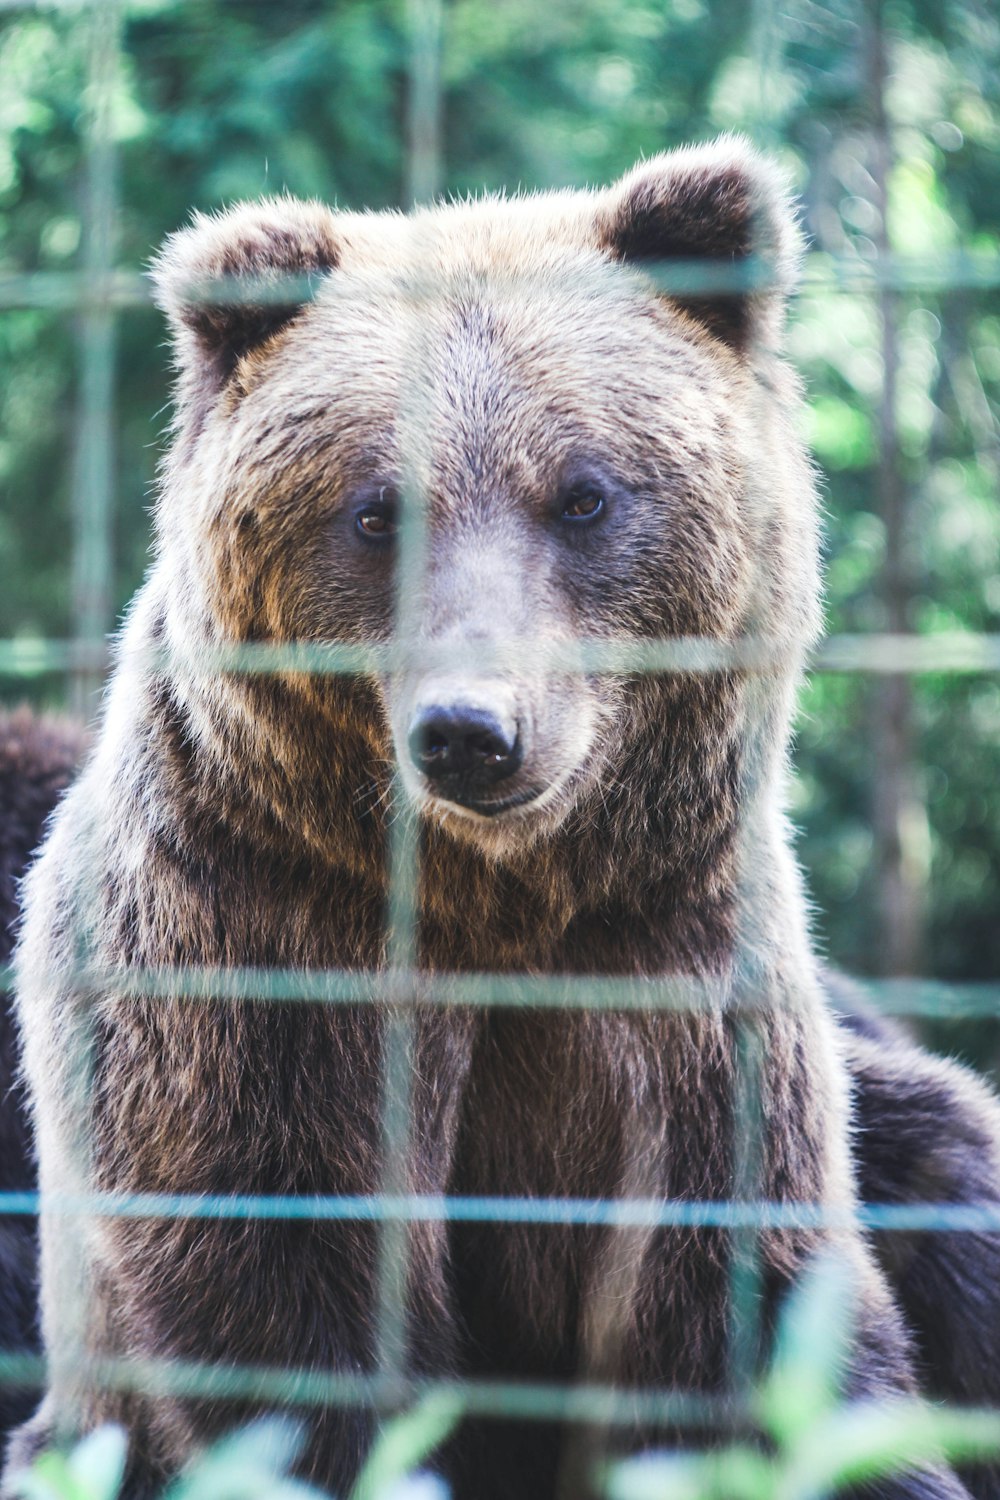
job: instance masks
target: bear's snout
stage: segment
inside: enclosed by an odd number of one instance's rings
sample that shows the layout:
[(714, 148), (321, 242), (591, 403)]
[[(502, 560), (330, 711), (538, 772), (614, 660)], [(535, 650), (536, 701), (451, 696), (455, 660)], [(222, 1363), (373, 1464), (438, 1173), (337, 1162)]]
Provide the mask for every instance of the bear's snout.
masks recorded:
[(516, 774), (523, 762), (523, 747), (516, 714), (502, 705), (476, 701), (475, 695), (438, 692), (424, 695), (415, 707), (407, 734), (407, 747), (411, 763), (439, 797), (484, 814), (501, 810), (508, 800), (492, 796), (493, 788)]
[(397, 677), (381, 683), (401, 780), (413, 804), (431, 821), (501, 857), (557, 828), (583, 793), (602, 762), (594, 744), (602, 715), (591, 683), (572, 673), (553, 679), (546, 673), (432, 671), (414, 678)]
[(502, 787), (525, 763), (525, 738), (514, 692), (504, 679), (470, 679), (463, 673), (436, 673), (420, 685), (406, 729), (405, 752), (427, 791), (440, 800), (483, 814), (498, 813), (512, 803)]

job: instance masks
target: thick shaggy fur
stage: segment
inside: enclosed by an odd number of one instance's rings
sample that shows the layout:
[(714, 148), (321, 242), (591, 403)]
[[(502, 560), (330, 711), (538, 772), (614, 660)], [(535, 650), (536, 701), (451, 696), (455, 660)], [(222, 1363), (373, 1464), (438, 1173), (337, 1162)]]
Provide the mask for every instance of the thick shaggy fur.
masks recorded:
[[(396, 1173), (416, 1193), (767, 1199), (828, 1205), (844, 1228), (762, 1234), (761, 1360), (779, 1301), (815, 1248), (835, 1249), (852, 1268), (854, 1336), (843, 1384), (856, 1397), (913, 1390), (911, 1344), (881, 1268), (850, 1216), (856, 1200), (846, 1046), (824, 1003), (782, 815), (787, 730), (802, 654), (817, 630), (816, 511), (811, 472), (795, 431), (800, 391), (779, 355), (782, 303), (797, 253), (793, 219), (775, 173), (738, 140), (654, 159), (605, 191), (448, 205), (412, 216), (355, 216), (280, 200), (201, 221), (169, 242), (156, 273), (179, 362), (177, 429), (160, 496), (157, 561), (129, 617), (99, 745), (32, 875), (18, 990), (44, 1188), (267, 1193), (375, 1193), (382, 1179), (380, 1108), (384, 1018), (379, 1005), (240, 1004), (143, 997), (127, 970), (193, 964), (364, 970), (376, 1001), (386, 953), (389, 776), (397, 765), (420, 848), (418, 963), (424, 971), (690, 977), (703, 986), (705, 1004), (661, 1014), (415, 1008), (411, 1151)], [(43, 1314), (52, 1378), (42, 1410), (14, 1447), (15, 1463), (46, 1437), (121, 1417), (133, 1430), (132, 1490), (139, 1494), (239, 1414), (227, 1402), (122, 1396), (97, 1378), (96, 1361), (120, 1355), (368, 1371), (375, 1361), (376, 1234), (367, 1224), (100, 1219), (79, 1232), (43, 1220)], [(654, 1231), (422, 1224), (410, 1228), (407, 1364), (411, 1371), (588, 1379), (725, 1396), (732, 1338), (730, 1237), (722, 1230)], [(599, 1435), (466, 1423), (445, 1462), (459, 1498), (582, 1496)], [(518, 762), (501, 805), (442, 792), (409, 753), (409, 726), (440, 702), (487, 711), (517, 730)], [(612, 640), (670, 636), (767, 645), (757, 665), (643, 678), (555, 669), (556, 655), (581, 635)], [(220, 673), (210, 651), (218, 642), (389, 641), (397, 625), (409, 653), (396, 670), (350, 678)], [(342, 1492), (369, 1440), (365, 1417), (349, 1406), (315, 1418), (304, 1471)], [(750, 269), (756, 252), (771, 274), (756, 290), (670, 296), (648, 278), (648, 265), (708, 257), (719, 269)], [(395, 544), (361, 522), (391, 513), (387, 496), (425, 502), (424, 568), (395, 601)], [(738, 1126), (742, 1033), (756, 1037), (761, 1124), (755, 1152)], [(886, 1494), (962, 1496), (954, 1474), (927, 1468), (883, 1487)], [(284, 272), (316, 280), (309, 304), (275, 302), (273, 280)], [(243, 295), (205, 311), (207, 285), (244, 277)], [(602, 497), (598, 524), (576, 525), (579, 494)], [(621, 1433), (627, 1446), (665, 1435)]]
[[(901, 1036), (888, 1041), (858, 1036), (852, 1042), (849, 1055), (857, 1085), (855, 1118), (860, 1193), (864, 1201), (879, 1204), (999, 1205), (1000, 1192), (1000, 1121), (995, 1096), (966, 1069), (928, 1055)], [(922, 1380), (933, 1396), (995, 1405), (1000, 1389), (1000, 1235), (968, 1231), (896, 1232), (876, 1236), (877, 1250), (916, 1339)]]
[[(0, 964), (8, 964), (13, 948), (19, 908), (19, 883), (41, 839), (50, 814), (74, 774), (83, 752), (83, 733), (64, 720), (37, 717), (26, 709), (0, 714)], [(0, 1218), (0, 1347), (5, 1353), (38, 1351), (36, 1226), (30, 1218)], [(24, 1088), (19, 1078), (17, 1032), (7, 994), (0, 1005), (0, 1191), (31, 1191), (37, 1186)], [(5, 1386), (0, 1386), (0, 1433), (5, 1433), (16, 1423), (25, 1420), (37, 1403), (37, 1395)]]
[[(864, 1203), (904, 1206), (925, 1205), (1000, 1207), (1000, 1106), (994, 1094), (968, 1069), (930, 1055), (913, 1043), (902, 1027), (871, 1015), (860, 988), (841, 974), (825, 973), (824, 986), (850, 1037), (846, 1054), (854, 1088), (854, 1143), (859, 1195)], [(942, 1228), (936, 1231), (883, 1231), (874, 1235), (874, 1246), (912, 1335), (921, 1388), (936, 1399), (987, 1406), (1000, 1404), (1000, 1234)], [(1000, 1495), (1000, 1467), (981, 1465), (964, 1476), (975, 1494)]]

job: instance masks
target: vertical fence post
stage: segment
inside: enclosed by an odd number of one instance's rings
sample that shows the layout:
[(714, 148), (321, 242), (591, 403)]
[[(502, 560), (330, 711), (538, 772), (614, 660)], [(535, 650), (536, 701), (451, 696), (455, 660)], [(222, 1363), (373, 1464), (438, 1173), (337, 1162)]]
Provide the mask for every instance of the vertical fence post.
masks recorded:
[(776, 126), (777, 98), (774, 87), (776, 75), (779, 69), (782, 49), (782, 38), (778, 12), (775, 0), (752, 0), (750, 11), (750, 51), (757, 75), (756, 117), (753, 122), (753, 136), (759, 145), (771, 150), (776, 143)]
[[(738, 956), (737, 1006), (733, 1015), (733, 1062), (732, 1139), (733, 1200), (740, 1203), (760, 1200), (767, 1148), (764, 1095), (770, 1035), (769, 1012), (789, 1001), (773, 983), (764, 987), (755, 964), (744, 967)], [(751, 1223), (729, 1231), (730, 1269), (728, 1342), (729, 1386), (736, 1403), (748, 1400), (764, 1353), (762, 1245), (759, 1227)], [(781, 67), (784, 38), (776, 0), (753, 0), (750, 12), (750, 49), (758, 79), (757, 112), (752, 128), (756, 142), (766, 150), (776, 145), (776, 79)], [(739, 829), (739, 884), (744, 889), (752, 883), (759, 864), (757, 820), (743, 817)], [(774, 423), (772, 400), (762, 387), (756, 387), (755, 418), (762, 432)], [(758, 270), (766, 263), (761, 255)], [(758, 568), (758, 587), (763, 582)]]
[[(111, 613), (116, 313), (110, 299), (116, 249), (117, 169), (113, 115), (120, 62), (121, 0), (91, 0), (81, 19), (87, 30), (87, 70), (83, 109), (84, 176), (83, 185), (83, 307), (78, 320), (79, 379), (72, 493), (73, 545), (72, 599), (76, 660), (72, 681), (73, 709), (90, 717), (103, 676), (104, 645)], [(60, 1439), (76, 1437), (86, 1409), (90, 1350), (87, 1217), (83, 1215), (68, 1224), (49, 1229), (48, 1277), (58, 1282), (67, 1311), (58, 1351), (50, 1352), (48, 1372), (50, 1388), (59, 1392)], [(73, 1026), (74, 1053), (69, 1087), (79, 1119), (86, 1119), (93, 1090), (93, 999), (87, 974), (89, 947), (86, 935), (92, 891), (72, 908), (77, 950)], [(47, 1187), (84, 1199), (93, 1187), (90, 1134), (82, 1131), (60, 1181)], [(44, 1214), (47, 1196), (43, 1191), (39, 1207)]]
[[(393, 780), (388, 856), (388, 1001), (385, 1010), (382, 1068), (382, 1168), (380, 1188), (385, 1197), (398, 1199), (412, 1191), (412, 1116), (416, 1029), (413, 984), (418, 962), (420, 859), (420, 830), (396, 771)], [(407, 1315), (410, 1227), (405, 1217), (387, 1212), (380, 1217), (378, 1231), (378, 1315), (377, 1368), (386, 1388), (386, 1403), (395, 1404), (390, 1393), (394, 1385), (401, 1388), (407, 1367)], [(425, 549), (426, 465), (406, 456), (398, 542), (394, 641), (398, 652), (412, 639), (421, 589)], [(424, 430), (410, 407), (404, 427), (413, 435)], [(420, 400), (410, 389), (410, 401)]]
[(443, 17), (441, 0), (407, 0), (406, 13), (409, 41), (408, 91), (407, 96), (407, 153), (406, 196), (410, 206), (433, 200), (441, 188), (441, 60)]
[[(917, 781), (914, 750), (913, 690), (907, 673), (887, 674), (873, 698), (873, 816), (883, 972), (913, 975), (919, 971), (926, 878), (926, 819)], [(899, 365), (898, 296), (886, 277), (891, 246), (889, 227), (889, 182), (892, 164), (891, 128), (884, 95), (888, 73), (883, 0), (868, 0), (866, 51), (867, 88), (871, 135), (871, 173), (878, 222), (875, 234), (880, 275), (877, 294), (883, 383), (878, 405), (877, 504), (885, 529), (885, 559), (880, 588), (885, 630), (901, 635), (908, 630), (912, 584), (907, 517), (907, 500), (897, 433), (897, 394)]]
[[(385, 1016), (382, 1119), (383, 1165), (381, 1187), (384, 1195), (398, 1198), (411, 1190), (413, 1076), (417, 1031), (412, 984), (418, 961), (420, 858), (420, 822), (410, 811), (397, 773), (394, 783), (389, 845), (388, 961), (390, 997)], [(406, 394), (402, 426), (404, 433), (403, 501), (400, 520), (396, 588), (395, 645), (406, 650), (417, 629), (426, 551), (426, 517), (431, 456), (426, 441), (428, 392), (420, 383), (421, 359), (408, 362), (414, 375)], [(407, 193), (412, 204), (433, 197), (440, 180), (440, 82), (441, 0), (410, 0), (407, 7), (410, 89), (407, 118)], [(401, 1383), (407, 1371), (407, 1312), (410, 1228), (405, 1218), (385, 1213), (379, 1225), (377, 1366), (388, 1388)], [(421, 283), (410, 294), (420, 301), (433, 292)]]
[(89, 27), (86, 93), (84, 98), (83, 277), (85, 303), (78, 320), (79, 384), (72, 490), (73, 550), (72, 611), (80, 665), (73, 678), (73, 707), (78, 714), (90, 715), (95, 690), (100, 686), (104, 643), (110, 620), (113, 588), (112, 543), (114, 466), (114, 403), (116, 316), (110, 297), (115, 254), (118, 187), (113, 115), (119, 64), (121, 21), (120, 0), (93, 0), (84, 23)]

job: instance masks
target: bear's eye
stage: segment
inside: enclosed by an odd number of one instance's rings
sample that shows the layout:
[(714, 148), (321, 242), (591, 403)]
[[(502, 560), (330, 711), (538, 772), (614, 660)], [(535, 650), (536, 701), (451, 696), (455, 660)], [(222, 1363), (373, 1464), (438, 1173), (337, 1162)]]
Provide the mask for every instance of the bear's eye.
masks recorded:
[(393, 536), (397, 528), (397, 493), (391, 486), (384, 486), (379, 489), (377, 498), (368, 500), (355, 511), (355, 525), (359, 533), (368, 540), (381, 542)]
[(600, 485), (590, 480), (582, 480), (570, 485), (560, 496), (561, 518), (574, 523), (583, 523), (595, 521), (604, 513), (606, 503), (604, 493)]

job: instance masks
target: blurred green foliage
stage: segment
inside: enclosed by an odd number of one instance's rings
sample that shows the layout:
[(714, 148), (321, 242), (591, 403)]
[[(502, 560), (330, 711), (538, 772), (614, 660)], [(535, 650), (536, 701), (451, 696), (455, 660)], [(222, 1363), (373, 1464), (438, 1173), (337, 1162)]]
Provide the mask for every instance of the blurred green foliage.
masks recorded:
[[(782, 1307), (772, 1358), (749, 1397), (749, 1415), (740, 1418), (741, 1435), (713, 1449), (654, 1451), (603, 1463), (597, 1487), (610, 1500), (811, 1500), (859, 1490), (913, 1467), (993, 1460), (1000, 1451), (1000, 1415), (996, 1411), (929, 1403), (915, 1397), (845, 1400), (843, 1382), (853, 1328), (855, 1283), (852, 1270), (833, 1253), (815, 1256)], [(164, 1492), (163, 1500), (333, 1500), (291, 1472), (304, 1447), (302, 1426), (285, 1417), (271, 1416), (234, 1431), (200, 1454)], [(428, 1392), (413, 1407), (385, 1421), (352, 1488), (349, 1500), (448, 1500), (449, 1486), (432, 1471), (435, 1456), (463, 1416), (460, 1397)], [(126, 1485), (128, 1435), (118, 1426), (97, 1428), (67, 1451), (47, 1450), (10, 1482), (11, 1500), (119, 1500)]]
[(851, 1272), (833, 1256), (819, 1256), (809, 1265), (782, 1310), (772, 1365), (757, 1385), (750, 1403), (765, 1444), (739, 1440), (707, 1452), (684, 1450), (644, 1454), (609, 1467), (607, 1500), (814, 1500), (846, 1491), (864, 1491), (886, 1477), (911, 1468), (992, 1459), (1000, 1450), (1000, 1416), (996, 1412), (934, 1405), (914, 1398), (844, 1400), (843, 1377), (853, 1318)]
[[(737, 127), (777, 152), (800, 190), (817, 273), (795, 308), (790, 347), (812, 398), (806, 431), (825, 477), (830, 629), (866, 632), (885, 624), (878, 589), (886, 542), (876, 489), (877, 410), (882, 381), (877, 310), (872, 296), (831, 289), (834, 256), (859, 265), (873, 258), (879, 218), (872, 176), (866, 11), (856, 0), (741, 6), (710, 0), (445, 0), (443, 39), (442, 187), (451, 193), (606, 181), (644, 154)], [(118, 264), (136, 270), (190, 211), (284, 189), (354, 207), (399, 204), (406, 191), (407, 7), (398, 0), (130, 0), (112, 118), (121, 167)], [(931, 289), (898, 297), (899, 454), (908, 493), (912, 629), (1000, 630), (1000, 514), (997, 510), (1000, 295), (962, 273), (951, 283), (938, 270)], [(885, 94), (894, 158), (889, 181), (889, 243), (903, 256), (996, 251), (1000, 194), (1000, 20), (985, 0), (885, 0), (889, 45)], [(938, 677), (916, 683), (918, 802), (909, 836), (926, 890), (925, 972), (955, 979), (1000, 975), (1000, 684), (990, 677)], [(0, 314), (0, 637), (70, 634), (70, 502), (77, 381), (72, 312), (28, 308)], [(0, 272), (65, 271), (81, 264), (87, 11), (51, 4), (7, 9), (0, 33)], [(817, 675), (803, 699), (793, 806), (824, 945), (834, 960), (862, 972), (878, 971), (879, 945), (872, 853), (872, 706), (879, 679)], [(122, 608), (142, 574), (148, 541), (148, 505), (167, 400), (167, 358), (158, 316), (140, 305), (119, 316), (114, 601)], [(988, 1062), (993, 1033), (965, 1031), (957, 1042)], [(27, 687), (58, 702), (60, 683)], [(6, 696), (23, 696), (25, 685), (6, 682)]]
[[(324, 1492), (289, 1473), (303, 1451), (305, 1434), (301, 1425), (284, 1416), (263, 1417), (227, 1435), (202, 1453), (164, 1492), (164, 1500), (331, 1500)], [(348, 1500), (447, 1500), (447, 1489), (440, 1479), (420, 1470), (456, 1426), (460, 1413), (456, 1400), (431, 1393), (383, 1425), (353, 1486)], [(14, 1500), (119, 1500), (127, 1483), (128, 1434), (121, 1427), (109, 1425), (94, 1430), (67, 1451), (52, 1450), (41, 1453), (28, 1468), (11, 1478), (10, 1493)]]

